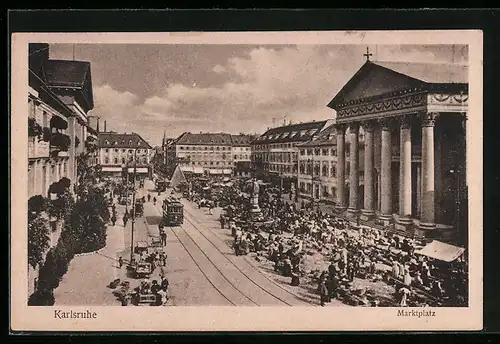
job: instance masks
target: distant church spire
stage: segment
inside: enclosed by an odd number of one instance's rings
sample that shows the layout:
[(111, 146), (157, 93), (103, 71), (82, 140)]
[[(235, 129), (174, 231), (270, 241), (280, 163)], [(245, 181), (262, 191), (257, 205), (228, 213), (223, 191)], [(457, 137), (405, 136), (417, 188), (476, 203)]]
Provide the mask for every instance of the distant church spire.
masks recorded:
[(165, 145), (166, 137), (166, 130), (164, 130), (164, 132), (162, 142), (163, 147)]
[(366, 49), (366, 53), (362, 56), (365, 56), (367, 61), (371, 60), (370, 59), (370, 56), (373, 56), (372, 52), (371, 54), (368, 46)]

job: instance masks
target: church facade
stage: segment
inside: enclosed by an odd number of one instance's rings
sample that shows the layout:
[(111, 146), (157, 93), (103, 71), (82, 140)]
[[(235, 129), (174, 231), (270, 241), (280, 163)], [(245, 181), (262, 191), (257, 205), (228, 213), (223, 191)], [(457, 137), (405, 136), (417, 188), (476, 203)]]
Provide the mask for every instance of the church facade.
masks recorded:
[[(387, 226), (393, 226), (395, 230), (410, 236), (438, 237), (445, 235), (463, 238), (467, 230), (466, 128), (468, 111), (468, 83), (467, 66), (393, 62), (373, 62), (368, 60), (327, 105), (336, 111), (337, 177), (336, 205), (341, 210), (346, 210), (348, 216), (366, 221), (374, 221)], [(357, 188), (360, 176), (359, 133), (361, 127), (364, 133), (364, 185), (362, 189)], [(344, 167), (347, 159), (350, 167), (349, 176)], [(346, 147), (351, 147), (346, 157)]]

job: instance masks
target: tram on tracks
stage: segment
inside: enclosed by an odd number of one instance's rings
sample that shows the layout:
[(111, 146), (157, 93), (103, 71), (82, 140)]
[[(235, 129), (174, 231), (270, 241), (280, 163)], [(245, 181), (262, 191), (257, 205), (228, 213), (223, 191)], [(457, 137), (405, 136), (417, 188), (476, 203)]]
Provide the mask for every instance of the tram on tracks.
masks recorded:
[(163, 210), (163, 224), (167, 226), (177, 226), (183, 224), (184, 216), (184, 207), (182, 203), (177, 199), (173, 197), (167, 197), (163, 202), (162, 208)]

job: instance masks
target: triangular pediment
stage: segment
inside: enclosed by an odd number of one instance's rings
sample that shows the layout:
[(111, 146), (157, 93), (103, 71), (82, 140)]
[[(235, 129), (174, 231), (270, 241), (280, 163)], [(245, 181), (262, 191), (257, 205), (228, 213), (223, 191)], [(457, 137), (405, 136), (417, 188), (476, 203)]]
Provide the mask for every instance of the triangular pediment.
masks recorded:
[(402, 74), (368, 61), (358, 71), (345, 85), (328, 105), (329, 108), (335, 108), (340, 104), (352, 101), (384, 95), (399, 91), (406, 90), (422, 86), (424, 82), (406, 75)]

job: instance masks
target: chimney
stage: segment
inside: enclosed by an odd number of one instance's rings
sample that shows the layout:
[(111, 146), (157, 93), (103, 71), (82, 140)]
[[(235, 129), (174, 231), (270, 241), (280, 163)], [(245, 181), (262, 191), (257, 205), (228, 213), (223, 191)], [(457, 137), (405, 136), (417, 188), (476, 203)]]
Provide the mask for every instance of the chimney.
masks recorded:
[(100, 121), (99, 123), (100, 120), (98, 116), (97, 121), (96, 130), (99, 134), (100, 130)]
[(108, 131), (107, 130), (107, 127), (106, 129), (107, 125), (107, 121), (104, 121), (104, 132)]

